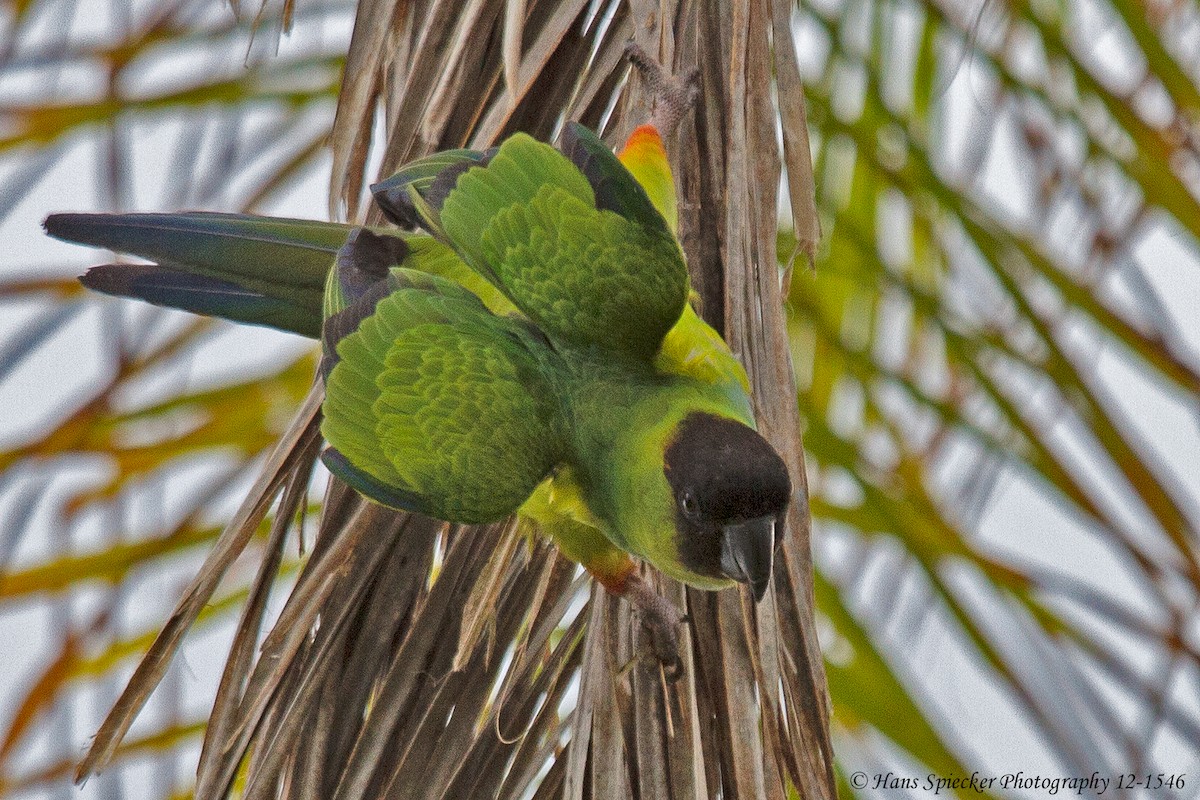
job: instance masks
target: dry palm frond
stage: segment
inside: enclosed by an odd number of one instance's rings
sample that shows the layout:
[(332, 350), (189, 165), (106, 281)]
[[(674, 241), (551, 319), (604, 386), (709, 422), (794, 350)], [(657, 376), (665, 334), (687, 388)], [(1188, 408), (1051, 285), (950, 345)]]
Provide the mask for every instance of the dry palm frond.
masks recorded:
[[(267, 595), (277, 576), (288, 523), (299, 509), (317, 446), (317, 388), (106, 724), (80, 772), (102, 768), (221, 574), (277, 496), (276, 524), (228, 660), (201, 756), (196, 798), (221, 798), (241, 779), (250, 798), (523, 797), (536, 785), (536, 797), (785, 797), (793, 787), (804, 797), (834, 796), (824, 671), (814, 631), (807, 503), (794, 504), (771, 594), (757, 607), (746, 594), (694, 592), (660, 578), (658, 589), (689, 611), (692, 623), (682, 645), (686, 676), (668, 685), (648, 649), (630, 607), (575, 577), (575, 569), (546, 544), (524, 547), (515, 531), (501, 525), (465, 528), (380, 509), (335, 482), (328, 492), (313, 552), (257, 654)], [(788, 38), (789, 2), (598, 2), (533, 0), (526, 3), (362, 0), (350, 50), (334, 134), (333, 200), (357, 216), (375, 113), (383, 108), (388, 132), (382, 171), (439, 148), (487, 145), (516, 129), (549, 139), (564, 116), (607, 127), (612, 140), (646, 117), (652, 99), (636, 77), (628, 82), (621, 54), (629, 37), (678, 75), (699, 69), (700, 100), (674, 147), (682, 188), (682, 236), (707, 317), (722, 329), (752, 376), (760, 428), (786, 459), (801, 491), (806, 488), (775, 248), (780, 159), (771, 86), (793, 130), (785, 141), (792, 205), (810, 253), (816, 234), (800, 89), (792, 49), (772, 46), (773, 34)]]

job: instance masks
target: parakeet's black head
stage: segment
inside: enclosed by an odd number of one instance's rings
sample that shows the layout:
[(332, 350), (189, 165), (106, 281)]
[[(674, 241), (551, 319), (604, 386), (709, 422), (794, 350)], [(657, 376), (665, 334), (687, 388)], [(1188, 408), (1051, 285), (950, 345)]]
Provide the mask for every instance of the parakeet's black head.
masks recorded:
[(771, 578), (774, 552), (780, 541), (792, 486), (785, 463), (769, 444), (754, 430), (736, 421), (705, 413), (692, 413), (679, 423), (665, 451), (664, 472), (674, 495), (678, 551), (685, 566), (700, 574), (748, 583), (757, 601), (762, 597)]

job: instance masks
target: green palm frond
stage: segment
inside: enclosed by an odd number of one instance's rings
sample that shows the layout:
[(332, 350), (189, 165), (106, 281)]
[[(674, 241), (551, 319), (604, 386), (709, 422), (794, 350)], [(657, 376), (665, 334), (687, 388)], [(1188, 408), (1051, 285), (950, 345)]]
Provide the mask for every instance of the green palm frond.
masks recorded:
[[(838, 701), (842, 676), (879, 667), (879, 657), (862, 642), (864, 629), (908, 694), (928, 705), (946, 692), (946, 680), (922, 670), (934, 661), (910, 644), (937, 637), (1008, 698), (1028, 731), (1029, 750), (1045, 746), (1069, 775), (1165, 767), (1155, 738), (1193, 739), (1197, 721), (1184, 707), (1188, 693), (1162, 688), (1161, 680), (1195, 667), (1185, 627), (1190, 613), (1171, 587), (1197, 587), (1195, 495), (1144, 432), (1149, 424), (1121, 396), (1126, 387), (1195, 408), (1200, 363), (1145, 277), (1137, 239), (1194, 229), (1198, 198), (1178, 167), (1195, 146), (1168, 133), (1194, 106), (1194, 78), (1184, 78), (1142, 11), (1115, 4), (1105, 25), (1133, 38), (1116, 46), (1142, 50), (1148, 67), (1140, 85), (1163, 89), (1175, 105), (1176, 121), (1151, 120), (1130, 95), (1113, 92), (1080, 32), (1087, 26), (1075, 7), (987, 7), (976, 16), (966, 7), (926, 4), (911, 18), (887, 3), (838, 12), (811, 10), (803, 20), (830, 50), (808, 90), (825, 242), (814, 274), (795, 274), (789, 299), (798, 361), (814, 365), (799, 387), (808, 450), (815, 465), (813, 515), (832, 546), (819, 564), (828, 582), (822, 603), (854, 656), (830, 672), (837, 728), (889, 764), (898, 764), (876, 743), (878, 733), (941, 774), (919, 726), (866, 715)], [(986, 736), (954, 735), (949, 721), (936, 726), (970, 773)], [(1004, 493), (1017, 494), (1054, 521), (1022, 516), (1005, 521), (991, 511)], [(1110, 692), (1136, 705), (1146, 717), (1138, 726), (1120, 721), (1109, 708)], [(1139, 376), (1140, 388), (1114, 385), (1106, 359)], [(1154, 653), (1162, 666), (1147, 674), (1135, 665), (1137, 650)], [(1057, 531), (1058, 541), (1031, 541), (1022, 525)], [(1149, 617), (1128, 607), (1133, 595), (1156, 612)], [(1103, 565), (1090, 574), (1071, 563), (1081, 557)], [(834, 614), (832, 586), (846, 604)], [(1197, 241), (1183, 233), (1192, 261)], [(1040, 66), (1018, 72), (1021, 58)], [(921, 31), (915, 61), (909, 43)]]

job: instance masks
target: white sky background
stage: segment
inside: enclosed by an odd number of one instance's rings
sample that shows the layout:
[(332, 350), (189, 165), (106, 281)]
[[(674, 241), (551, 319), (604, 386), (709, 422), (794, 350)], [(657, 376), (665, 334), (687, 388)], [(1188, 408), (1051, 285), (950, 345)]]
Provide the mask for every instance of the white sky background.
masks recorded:
[[(1064, 768), (943, 624), (934, 619), (911, 630), (891, 630), (899, 675), (929, 685), (938, 699), (933, 710), (949, 719), (962, 738), (955, 750), (993, 772), (1062, 773)], [(19, 275), (74, 274), (109, 257), (52, 241), (42, 234), (41, 221), (51, 211), (106, 209), (96, 178), (105, 153), (98, 139), (77, 135), (61, 145), (60, 159), (12, 205), (0, 205), (0, 281)], [(1090, 583), (1118, 582), (1125, 574), (1113, 557), (1020, 476), (1002, 471), (979, 518), (978, 535), (995, 553), (1043, 565)], [(110, 368), (96, 342), (98, 326), (112, 320), (91, 303), (0, 383), (0, 449), (28, 440)], [(1200, 439), (1195, 398), (1182, 398), (1138, 376), (1123, 353), (1101, 346), (1081, 328), (1077, 346), (1093, 359), (1098, 374), (1117, 404), (1129, 410), (1144, 437), (1191, 499), (1193, 513), (1200, 504)], [(1111, 278), (1112, 299), (1119, 307), (1144, 308), (1149, 289), (1190, 349), (1191, 364), (1200, 348), (1200, 268), (1193, 243), (1183, 234), (1152, 222), (1141, 229), (1131, 245), (1128, 264)], [(0, 615), (0, 642), (9, 643), (0, 662), (0, 717), (6, 718), (46, 660), (64, 610), (30, 601)], [(197, 356), (186, 374), (163, 376), (164, 383), (209, 386), (229, 377), (260, 372), (310, 345), (296, 338), (259, 329), (229, 327)], [(168, 181), (179, 126), (166, 122), (133, 128), (128, 141), (136, 165), (129, 210), (171, 210), (191, 206)], [(186, 717), (203, 715), (211, 702), (229, 631), (193, 636), (163, 689), (181, 698)], [(103, 39), (119, 23), (112, 11), (127, 4), (81, 0), (69, 26), (54, 17), (38, 20), (23, 33), (18, 57), (70, 41)], [(989, 202), (1021, 221), (1031, 190), (1028, 171), (1021, 167), (1002, 119), (979, 181)], [(951, 168), (972, 145), (974, 98), (989, 91), (988, 77), (966, 60), (947, 81), (941, 102), (953, 111), (945, 128), (945, 166)], [(107, 697), (84, 696), (58, 727), (39, 732), (17, 762), (34, 765), (46, 758), (81, 753), (118, 685), (112, 684)], [(39, 102), (49, 93), (64, 99), (87, 97), (99, 85), (87, 64), (52, 77), (33, 64), (27, 70), (0, 70), (0, 103)], [(171, 574), (140, 582), (126, 603), (128, 631), (164, 619), (180, 586), (200, 564), (202, 552), (176, 563)], [(1115, 85), (1140, 69), (1121, 55), (1129, 51), (1120, 32), (1088, 3), (1080, 6), (1081, 35), (1099, 42)], [(286, 216), (324, 218), (328, 161), (324, 159), (267, 211)], [(343, 12), (317, 21), (301, 21), (279, 48), (283, 55), (319, 40), (332, 52), (348, 43), (351, 17)], [(1156, 739), (1154, 771), (1187, 772), (1200, 785), (1199, 745), (1166, 732)], [(13, 553), (12, 567), (40, 563), (64, 540), (40, 505), (30, 532)], [(21, 513), (29, 488), (47, 480), (46, 473), (27, 468), (0, 477), (0, 527)], [(0, 353), (21, 332), (46, 319), (47, 307), (36, 303), (0, 303)], [(867, 769), (924, 775), (915, 765), (900, 765), (881, 742), (873, 753), (844, 744)], [(1169, 672), (1177, 701), (1200, 715), (1195, 668)], [(32, 151), (0, 153), (0, 187), (8, 186), (37, 160)], [(183, 82), (198, 63), (171, 56), (147, 69), (147, 82), (176, 74)], [(85, 521), (69, 532), (71, 547), (82, 553), (99, 546), (100, 520)], [(65, 788), (45, 796), (109, 797), (117, 790), (113, 781), (94, 780), (81, 791)], [(801, 57), (818, 58), (827, 47), (813, 28), (802, 25), (798, 38)], [(195, 764), (184, 759), (169, 775), (145, 771), (155, 785), (184, 785)], [(846, 557), (835, 532), (829, 532), (818, 550), (823, 563), (834, 568)], [(1110, 487), (1105, 498), (1128, 514), (1139, 515), (1108, 475), (1096, 476)], [(897, 568), (886, 547), (879, 547), (866, 565), (881, 575)], [(146, 523), (170, 512), (172, 487), (166, 487), (160, 507), (134, 511)], [(59, 485), (95, 479), (96, 470), (82, 465), (55, 479)], [(243, 43), (217, 56), (227, 69), (237, 69), (247, 53)], [(1063, 425), (1062, 446), (1087, 458), (1083, 444)], [(1044, 703), (1073, 701), (1055, 694), (1053, 676), (1043, 676)], [(1148, 605), (1131, 586), (1114, 591), (1136, 608)], [(1119, 772), (1131, 767), (1109, 752), (1098, 754)], [(902, 606), (919, 589), (910, 580), (895, 603)], [(75, 613), (85, 612), (93, 601), (85, 591), (73, 604)], [(1117, 715), (1131, 712), (1115, 690), (1111, 696)], [(130, 307), (120, 312), (128, 322), (149, 312)], [(1063, 219), (1062, 234), (1068, 241), (1078, 220)], [(134, 3), (133, 20), (155, 4)], [(222, 208), (220, 193), (208, 199), (207, 207)], [(220, 3), (212, 2), (213, 14), (228, 14)], [(313, 114), (316, 126), (331, 107)], [(864, 609), (881, 598), (862, 597)]]
[[(827, 525), (817, 542), (818, 563), (841, 583), (850, 574), (863, 591), (849, 603), (863, 616), (901, 677), (929, 688), (933, 708), (961, 738), (950, 746), (988, 774), (1088, 775), (1091, 771), (1069, 766), (1040, 740), (1017, 706), (983, 672), (973, 646), (965, 644), (941, 611), (930, 612), (928, 590), (914, 577), (901, 548), (884, 542), (863, 553), (856, 540)], [(944, 71), (936, 98), (942, 112), (935, 166), (951, 185), (969, 185), (983, 206), (1021, 231), (1040, 230), (1045, 222), (1031, 204), (1038, 191), (1039, 171), (1031, 168), (1018, 141), (1020, 120), (1012, 102), (993, 115), (995, 78), (973, 59), (962, 59)], [(1001, 468), (977, 513), (976, 537), (986, 550), (1003, 562), (1031, 566), (1096, 589), (1157, 623), (1153, 603), (1130, 580), (1119, 559), (1025, 477)], [(1143, 441), (1141, 451), (1154, 453), (1161, 465), (1158, 476), (1174, 484), (1194, 527), (1200, 516), (1200, 442), (1197, 400), (1146, 379), (1121, 349), (1101, 341), (1087, 326), (1076, 324), (1067, 350), (1099, 377), (1097, 391), (1128, 416)], [(1193, 365), (1200, 363), (1200, 267), (1191, 237), (1153, 217), (1130, 232), (1124, 261), (1107, 276), (1104, 299), (1130, 318), (1173, 333), (1179, 358)], [(1098, 488), (1100, 502), (1138, 530), (1147, 528), (1147, 515), (1117, 475), (1098, 467), (1092, 447), (1066, 417), (1055, 412), (1050, 393), (1036, 383), (1022, 386), (1026, 404), (1042, 409), (1056, 447), (1081, 466)], [(1146, 66), (1135, 59), (1124, 25), (1109, 10), (1089, 1), (1069, 3), (1072, 38), (1102, 66), (1101, 77), (1114, 88), (1135, 86)], [(1143, 712), (1110, 681), (1097, 679), (1108, 710), (1131, 731), (1142, 731), (1136, 746), (1148, 739), (1153, 770), (1194, 775), (1200, 764), (1200, 744), (1139, 716)], [(1065, 672), (1073, 667), (1043, 641), (1008, 641), (1016, 654), (1040, 647), (1042, 657), (1027, 666), (1025, 678), (1040, 706), (1061, 710), (1063, 718), (1075, 718), (1087, 699), (1075, 696)], [(1153, 686), (1165, 687), (1172, 702), (1195, 718), (1198, 677), (1193, 665), (1168, 663), (1137, 641), (1101, 625)], [(1113, 727), (1086, 712), (1087, 728), (1076, 732), (1084, 759), (1105, 774), (1144, 769), (1120, 749)], [(986, 319), (998, 311), (987, 273), (965, 255), (952, 264), (956, 292), (968, 316)], [(1072, 253), (1089, 241), (1093, 222), (1079, 219), (1065, 201), (1051, 219), (1048, 244), (1054, 251)], [(1005, 598), (981, 596), (969, 569), (946, 569), (943, 578), (977, 597), (973, 606), (993, 616), (997, 631), (1012, 632)], [(798, 51), (818, 59), (807, 64), (806, 79), (819, 81), (830, 43), (821, 25), (801, 24)], [(977, 463), (972, 448), (963, 446), (960, 458), (949, 460), (939, 488), (954, 498)], [(981, 42), (997, 35), (996, 18), (1004, 4), (975, 5), (960, 14)], [(867, 770), (923, 777), (923, 770), (876, 753), (862, 753)], [(852, 77), (832, 91), (836, 114), (856, 114), (860, 91)], [(918, 33), (921, 19), (906, 2), (887, 5), (898, 28)], [(1050, 604), (1087, 629), (1097, 629), (1096, 617), (1071, 601)], [(1032, 46), (1025, 62), (1014, 66), (1018, 74), (1037, 75), (1044, 67)], [(1129, 212), (1129, 198), (1115, 196), (1103, 204), (1116, 222)], [(1070, 165), (1082, 163), (1078, 142), (1055, 140)], [(879, 242), (881, 250), (907, 247), (906, 233)], [(1162, 97), (1146, 91), (1142, 105), (1161, 114)], [(846, 410), (847, 426), (860, 425), (861, 408)], [(1195, 619), (1193, 598), (1179, 599), (1188, 619)], [(814, 0), (818, 9), (842, 7), (838, 2)], [(900, 73), (895, 82), (903, 93), (910, 77)], [(866, 36), (867, 17), (851, 30)], [(926, 791), (883, 793), (921, 798)], [(910, 255), (882, 253), (900, 264)], [(842, 756), (858, 743), (843, 739)], [(854, 32), (842, 47), (855, 52)], [(900, 34), (892, 42), (911, 42), (912, 36)], [(859, 397), (838, 397), (854, 407)]]
[[(74, 135), (60, 146), (60, 158), (0, 220), (0, 279), (31, 275), (76, 275), (111, 256), (53, 241), (42, 233), (41, 222), (49, 212), (109, 209), (97, 178), (107, 155), (102, 137)], [(113, 324), (115, 304), (90, 304), (0, 383), (0, 401), (6, 411), (0, 429), (0, 448), (21, 444), (77, 404), (89, 385), (111, 372), (111, 357), (100, 344), (99, 326)], [(143, 385), (141, 401), (186, 387), (210, 387), (265, 372), (311, 348), (309, 341), (264, 329), (227, 325), (181, 370), (158, 376), (159, 385)], [(197, 199), (171, 180), (182, 130), (178, 121), (162, 118), (133, 127), (128, 138), (133, 184), (126, 210), (229, 209), (230, 198), (245, 196), (245, 188), (218, 186), (214, 195)], [(0, 642), (6, 642), (0, 664), (0, 712), (6, 720), (51, 656), (67, 611), (32, 600), (7, 609), (0, 617)], [(202, 718), (209, 710), (233, 629), (228, 625), (189, 637), (182, 654), (130, 735), (133, 739), (154, 729), (177, 703), (182, 719)], [(28, 738), (32, 746), (14, 756), (15, 773), (65, 757), (79, 758), (122, 684), (114, 681), (99, 692), (79, 695), (70, 712)], [(57, 15), (43, 15), (23, 31), (15, 60), (61, 45), (64, 34), (73, 42), (111, 41), (122, 1), (82, 0), (77, 4), (63, 3), (55, 11), (78, 5), (68, 29)], [(203, 561), (203, 548), (179, 559), (150, 579), (136, 580), (123, 605), (125, 632), (161, 625), (180, 591)], [(0, 103), (42, 102), (48, 93), (66, 100), (89, 96), (98, 88), (94, 65), (87, 65), (55, 75), (39, 68), (0, 71)], [(57, 503), (47, 498), (9, 563), (14, 569), (43, 562), (70, 537), (71, 548), (80, 554), (103, 548), (101, 519), (84, 519), (65, 534), (53, 527), (49, 511)], [(294, 32), (280, 41), (279, 56), (312, 51), (345, 52), (353, 19), (353, 3), (328, 1), (329, 13), (312, 14), (314, 3), (301, 3)], [(220, 68), (235, 74), (247, 59), (247, 42), (243, 36), (219, 53), (181, 56), (174, 51), (150, 57), (138, 76), (150, 87), (190, 84), (190, 70)], [(323, 155), (298, 181), (262, 211), (282, 216), (324, 218), (330, 159)], [(192, 749), (175, 765), (148, 766), (127, 775), (128, 787), (157, 787), (143, 795), (135, 789), (130, 796), (162, 796), (191, 782), (198, 750)], [(129, 509), (133, 539), (161, 526), (181, 504), (178, 488), (186, 483), (186, 470), (148, 497), (145, 507)], [(0, 483), (0, 527), (12, 523), (29, 488), (48, 480), (44, 469), (15, 470)], [(45, 316), (47, 308), (39, 303), (0, 304), (0, 350)], [(34, 796), (79, 797), (119, 797), (120, 783), (103, 775), (77, 790), (64, 781), (56, 791)], [(29, 151), (0, 156), (0, 188), (35, 161)], [(54, 479), (56, 487), (96, 481), (105, 471), (77, 463)], [(222, 129), (213, 129), (193, 156), (200, 165), (221, 156)], [(315, 133), (332, 120), (332, 102), (310, 112), (298, 133)], [(242, 134), (246, 151), (253, 154), (255, 127), (278, 124), (279, 115), (266, 112), (251, 120)], [(71, 612), (86, 620), (104, 588), (99, 586), (74, 598)], [(155, 312), (126, 303), (118, 313), (127, 327)], [(275, 40), (267, 25), (258, 35), (254, 59)], [(129, 15), (144, 22), (156, 4), (142, 1)], [(161, 335), (185, 322), (186, 315), (173, 312)], [(223, 3), (207, 3), (214, 17), (229, 18)]]

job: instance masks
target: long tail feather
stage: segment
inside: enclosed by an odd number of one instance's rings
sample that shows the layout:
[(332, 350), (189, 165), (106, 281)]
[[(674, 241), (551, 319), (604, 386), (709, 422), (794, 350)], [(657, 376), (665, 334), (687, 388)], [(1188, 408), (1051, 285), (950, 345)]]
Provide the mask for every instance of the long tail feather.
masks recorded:
[(335, 255), (352, 230), (350, 226), (310, 221), (200, 212), (180, 214), (57, 214), (45, 221), (46, 231), (56, 238), (133, 255), (154, 261), (157, 265), (108, 265), (91, 270), (83, 281), (87, 286), (111, 294), (140, 298), (153, 303), (249, 323), (266, 325), (314, 337), (320, 334), (324, 285)]
[(202, 275), (174, 271), (154, 265), (110, 264), (91, 268), (79, 280), (87, 288), (110, 295), (140, 299), (153, 304), (249, 324), (263, 325), (313, 338), (320, 337), (322, 322), (319, 309), (315, 309), (253, 291), (234, 283)]

